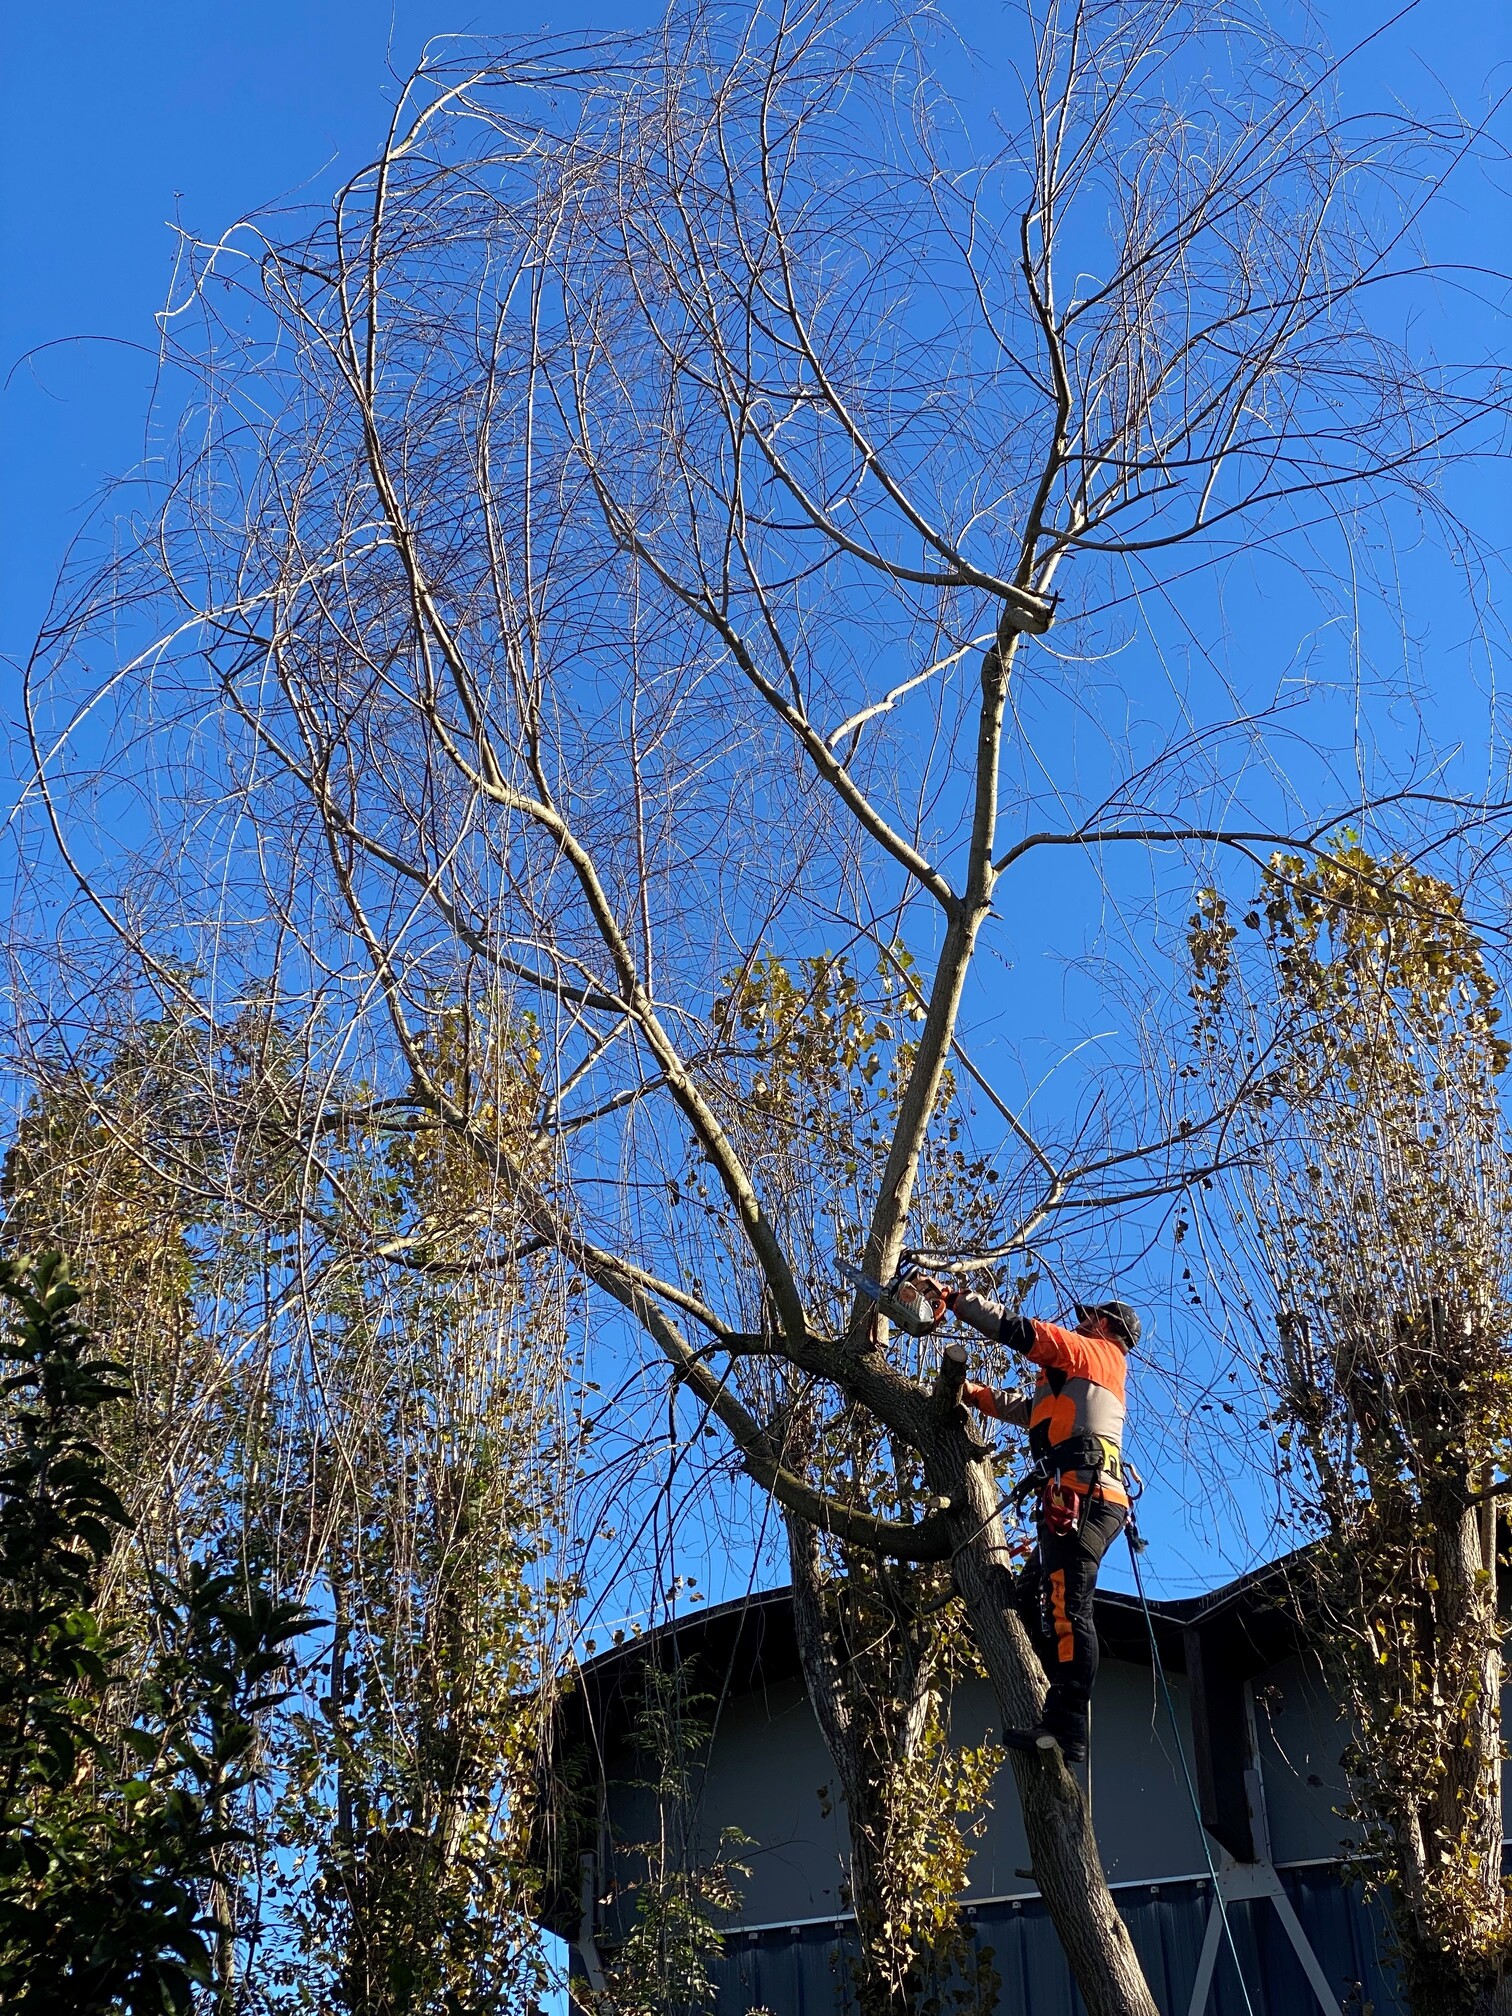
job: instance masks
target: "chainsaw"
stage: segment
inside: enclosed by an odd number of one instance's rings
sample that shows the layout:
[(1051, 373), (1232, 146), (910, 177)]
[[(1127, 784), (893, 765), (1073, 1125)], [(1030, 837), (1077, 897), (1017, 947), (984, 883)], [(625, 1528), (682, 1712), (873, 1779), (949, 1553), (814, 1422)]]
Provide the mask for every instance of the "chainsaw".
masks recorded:
[(901, 1298), (900, 1290), (918, 1270), (911, 1258), (906, 1256), (891, 1281), (884, 1286), (863, 1271), (840, 1259), (837, 1254), (837, 1264), (842, 1275), (877, 1307), (878, 1311), (910, 1335), (921, 1337), (932, 1335), (939, 1326), (945, 1312), (943, 1304), (938, 1306), (918, 1300), (906, 1301)]

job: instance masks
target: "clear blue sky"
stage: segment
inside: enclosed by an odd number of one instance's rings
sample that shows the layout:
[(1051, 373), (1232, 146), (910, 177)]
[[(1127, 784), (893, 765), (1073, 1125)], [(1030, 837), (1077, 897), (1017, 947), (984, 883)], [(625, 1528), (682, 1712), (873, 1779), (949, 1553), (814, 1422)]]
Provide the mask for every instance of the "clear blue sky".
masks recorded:
[(383, 133), (386, 99), (432, 35), (645, 24), (660, 10), (626, 0), (530, 0), (480, 7), (466, 0), (109, 0), (22, 1), (4, 10), (0, 134), (0, 375), (4, 457), (0, 537), (0, 655), (24, 656), (72, 531), (104, 479), (137, 461), (152, 371), (153, 317), (169, 289), (177, 224), (209, 236), (270, 201), (307, 199), (358, 171)]
[[(353, 173), (369, 157), (393, 82), (435, 34), (646, 24), (660, 9), (623, 0), (264, 0), (14, 0), (0, 29), (0, 385), (3, 473), (0, 489), (0, 657), (23, 657), (72, 530), (103, 480), (138, 459), (151, 368), (152, 324), (172, 272), (175, 221), (206, 234), (283, 195), (309, 195)], [(1440, 0), (1416, 7), (1365, 69), (1419, 102), (1433, 76), (1469, 106), (1512, 55), (1512, 14), (1482, 0)], [(1337, 47), (1399, 12), (1395, 1), (1349, 0), (1320, 12)], [(942, 0), (967, 42), (990, 57), (1002, 0)], [(1466, 245), (1490, 251), (1476, 202), (1465, 211)]]

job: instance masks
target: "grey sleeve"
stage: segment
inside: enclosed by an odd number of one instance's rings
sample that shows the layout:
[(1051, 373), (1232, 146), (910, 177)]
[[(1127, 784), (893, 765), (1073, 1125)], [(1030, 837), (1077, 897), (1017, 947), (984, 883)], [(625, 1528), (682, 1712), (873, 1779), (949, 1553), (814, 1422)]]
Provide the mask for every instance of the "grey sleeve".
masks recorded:
[(956, 1296), (953, 1312), (958, 1318), (991, 1339), (1020, 1352), (1030, 1352), (1035, 1342), (1033, 1319), (1007, 1312), (1001, 1303), (963, 1291)]
[(1005, 1311), (1001, 1304), (988, 1298), (978, 1296), (967, 1291), (961, 1291), (956, 1296), (952, 1312), (959, 1319), (995, 1342), (999, 1339)]

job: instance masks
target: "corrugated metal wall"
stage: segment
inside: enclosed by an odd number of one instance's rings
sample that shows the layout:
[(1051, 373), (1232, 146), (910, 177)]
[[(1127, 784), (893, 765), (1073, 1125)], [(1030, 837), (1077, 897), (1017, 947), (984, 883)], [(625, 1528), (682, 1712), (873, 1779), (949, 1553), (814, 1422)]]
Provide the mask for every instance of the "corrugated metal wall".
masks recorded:
[[(716, 2016), (740, 2016), (762, 2007), (777, 2016), (833, 2016), (847, 2007), (844, 1941), (832, 1923), (730, 1935), (718, 1967), (720, 1989)], [(1325, 1867), (1282, 1872), (1282, 1880), (1346, 2016), (1402, 2016), (1402, 2005), (1384, 1961), (1384, 1919)], [(1044, 1906), (1035, 1899), (975, 1906), (970, 1917), (978, 1950), (989, 1949), (1000, 1981), (996, 2016), (1085, 2016)], [(1186, 2016), (1212, 1900), (1206, 1882), (1180, 1881), (1123, 1889), (1116, 1896), (1163, 2016)], [(1303, 2016), (1318, 2006), (1272, 1903), (1230, 1905), (1229, 1914), (1253, 2016)], [(1232, 1958), (1223, 1947), (1207, 2016), (1247, 2016)]]

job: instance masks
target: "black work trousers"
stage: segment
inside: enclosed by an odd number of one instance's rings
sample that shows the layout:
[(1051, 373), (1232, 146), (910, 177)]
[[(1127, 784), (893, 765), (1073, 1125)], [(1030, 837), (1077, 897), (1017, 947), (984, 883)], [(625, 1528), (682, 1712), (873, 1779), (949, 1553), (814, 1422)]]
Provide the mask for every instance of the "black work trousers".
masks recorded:
[(1093, 1599), (1101, 1562), (1128, 1519), (1128, 1507), (1095, 1496), (1079, 1533), (1057, 1535), (1049, 1531), (1042, 1516), (1037, 1522), (1037, 1548), (1018, 1577), (1018, 1606), (1051, 1682), (1043, 1722), (1053, 1732), (1085, 1736), (1090, 1696), (1098, 1665), (1098, 1643), (1093, 1614)]

